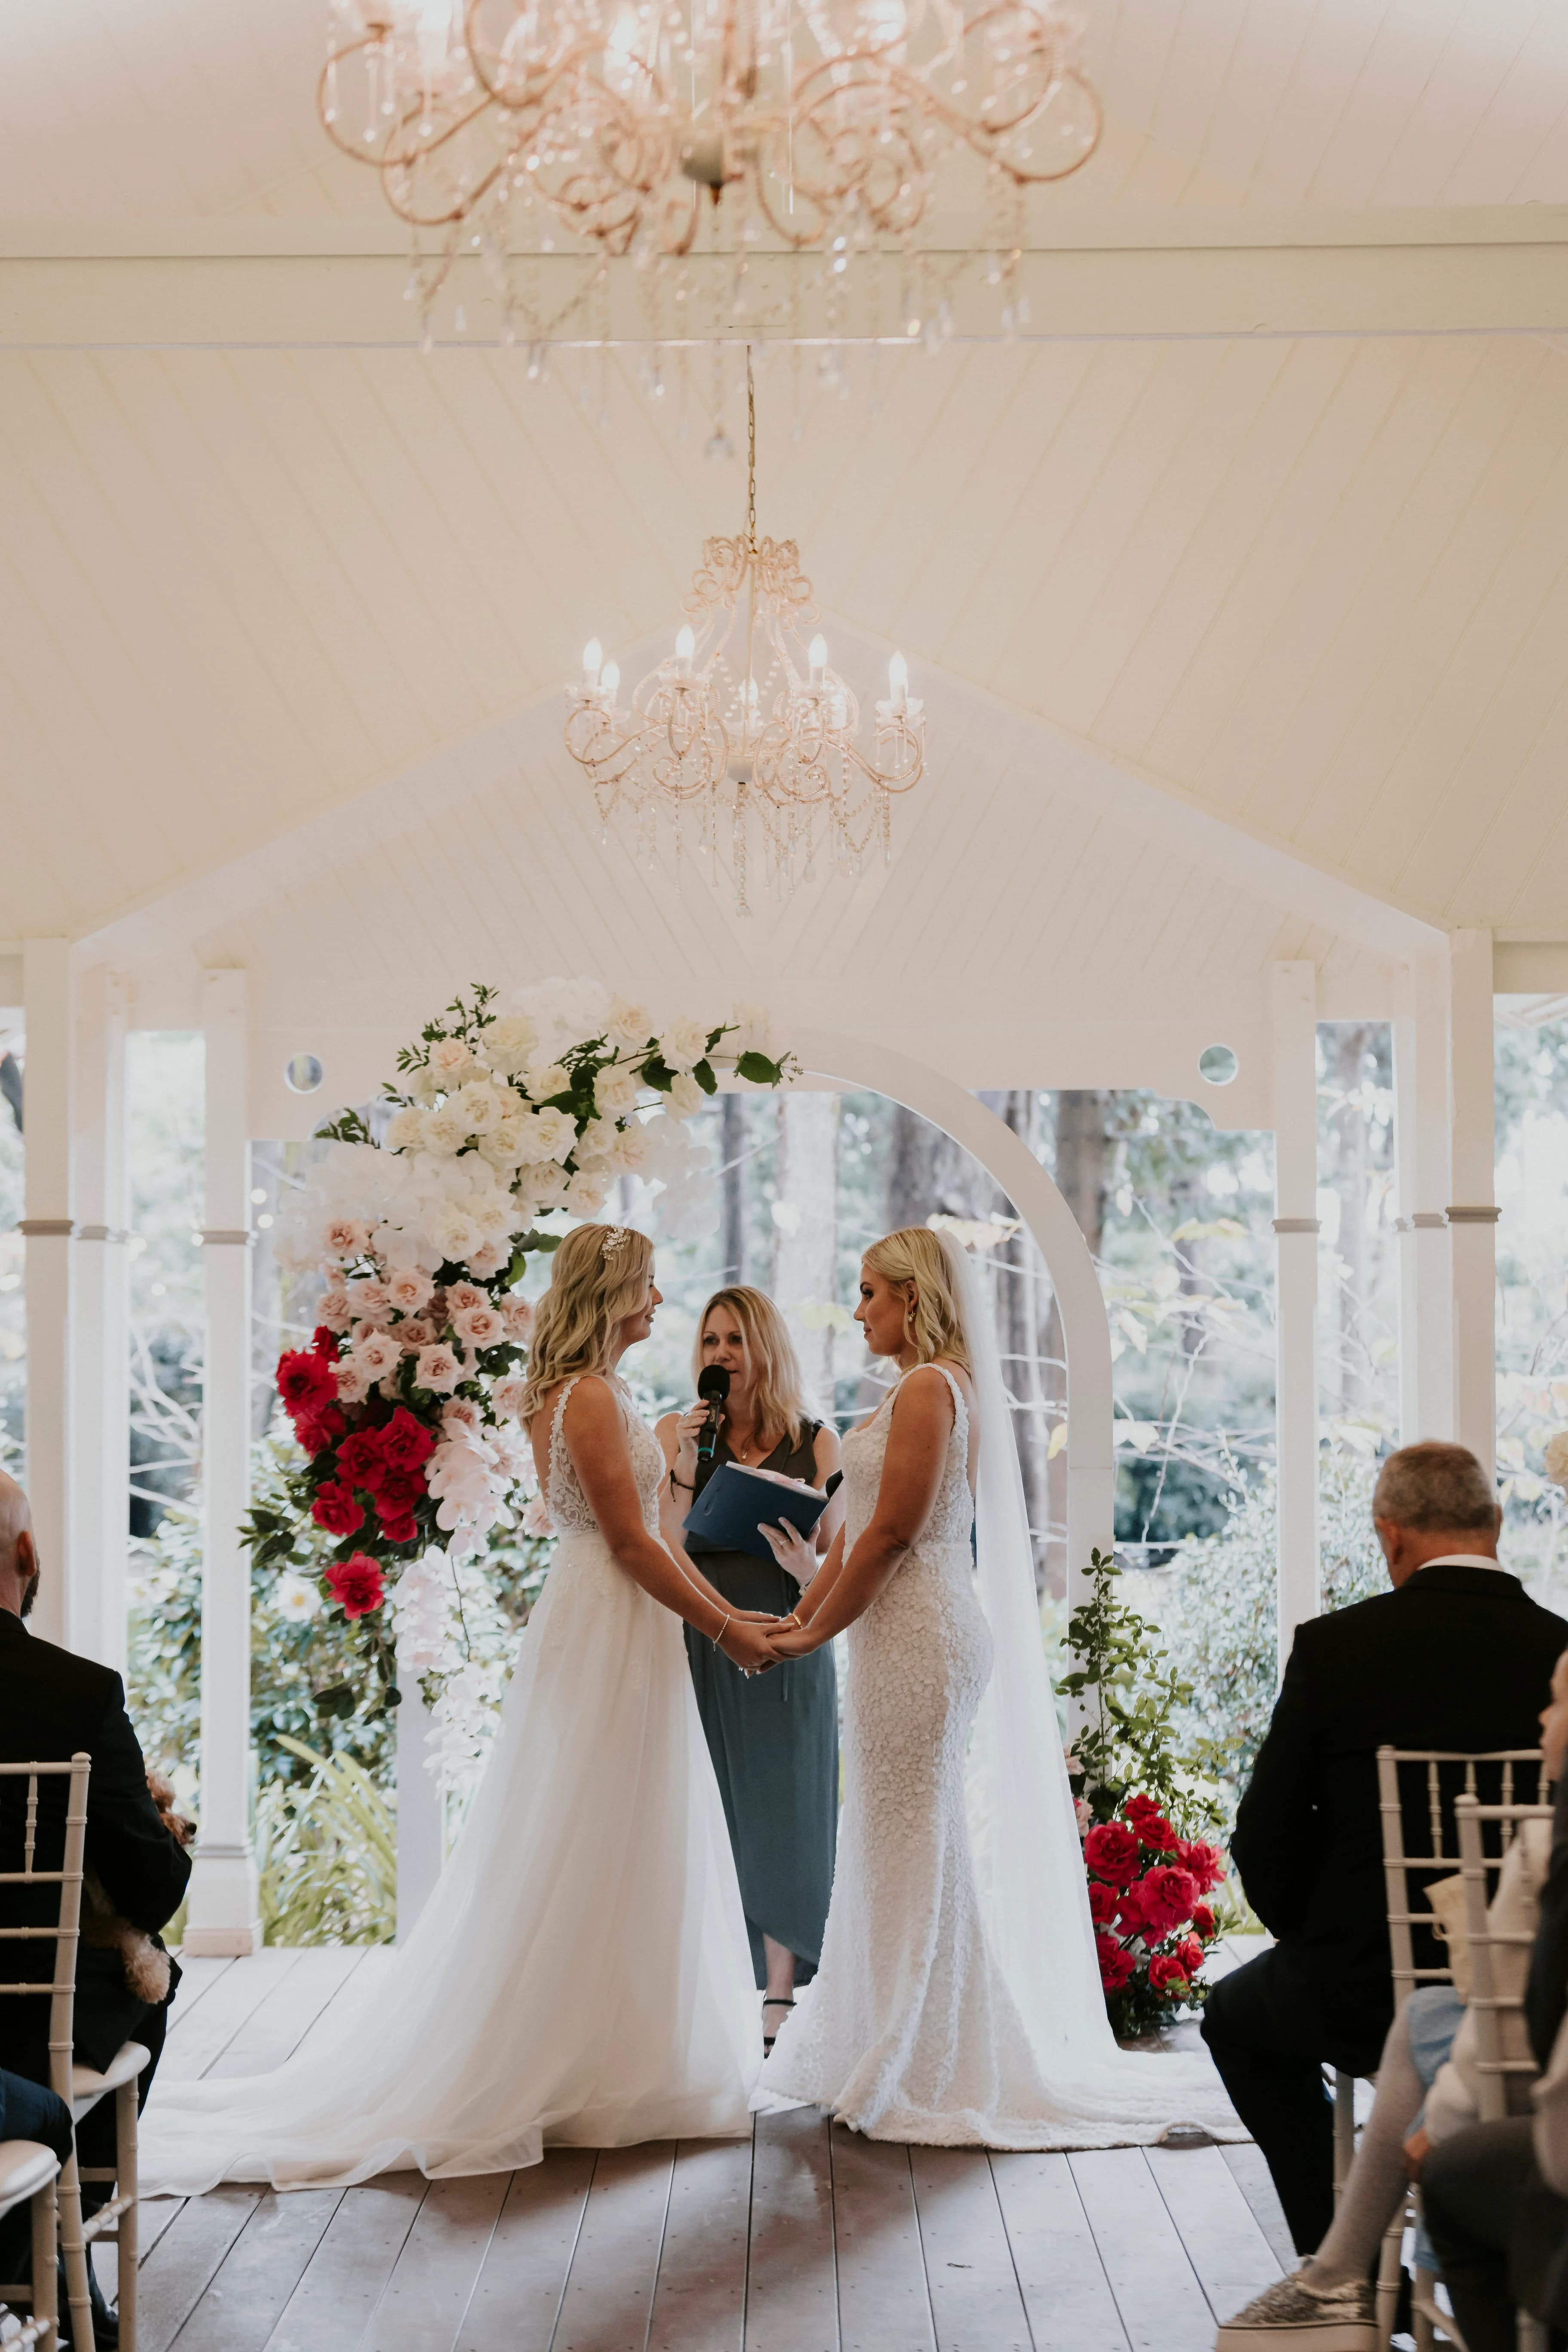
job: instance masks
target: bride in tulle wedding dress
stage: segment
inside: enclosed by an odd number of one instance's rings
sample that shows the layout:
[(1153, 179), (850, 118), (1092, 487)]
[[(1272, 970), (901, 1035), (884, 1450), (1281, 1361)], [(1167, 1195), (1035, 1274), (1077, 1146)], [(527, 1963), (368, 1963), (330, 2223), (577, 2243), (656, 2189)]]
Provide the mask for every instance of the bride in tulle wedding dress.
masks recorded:
[(552, 2144), (612, 2147), (656, 2138), (743, 2135), (760, 2051), (749, 1944), (725, 1819), (689, 1678), (682, 1619), (749, 1669), (773, 1662), (758, 1621), (732, 1614), (697, 1569), (658, 1540), (663, 1456), (614, 1372), (624, 1349), (647, 1337), (658, 1300), (648, 1240), (632, 1229), (587, 1224), (565, 1237), (536, 1318), (526, 1404), (542, 1484), (559, 1540), (548, 1581), (523, 1638), (491, 1758), (458, 1847), (411, 1937), (342, 2027), (268, 2076), (157, 2087), (142, 2130), (142, 2193), (196, 2193), (225, 2180), (264, 2180), (280, 2188), (353, 2183), (386, 2169), (416, 2168), (433, 2178), (525, 2167)]
[(1206, 2055), (1123, 2053), (1109, 2027), (1099, 1974), (1083, 1862), (1041, 1640), (1026, 1515), (993, 1324), (972, 1265), (952, 1236), (916, 1227), (887, 1236), (866, 1254), (858, 1313), (872, 1352), (896, 1360), (902, 1377), (876, 1414), (842, 1442), (847, 1521), (820, 1570), (791, 1530), (770, 1538), (782, 1562), (808, 1589), (773, 1646), (780, 1657), (803, 1654), (847, 1627), (844, 1806), (833, 1892), (817, 1975), (763, 2065), (756, 2105), (816, 2105), (870, 2137), (906, 2142), (1016, 2148), (1088, 2147), (1156, 2140), (1174, 2123), (1204, 2125), (1216, 2138), (1246, 2137)]

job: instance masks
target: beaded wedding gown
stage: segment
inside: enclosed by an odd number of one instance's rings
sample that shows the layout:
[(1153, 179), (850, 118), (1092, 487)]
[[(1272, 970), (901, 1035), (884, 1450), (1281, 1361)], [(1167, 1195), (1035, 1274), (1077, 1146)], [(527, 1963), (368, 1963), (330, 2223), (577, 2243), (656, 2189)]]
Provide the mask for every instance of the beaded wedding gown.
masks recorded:
[[(955, 1405), (937, 1498), (919, 1538), (848, 1633), (844, 1736), (845, 1797), (834, 1885), (818, 1971), (763, 2065), (754, 2105), (816, 2105), (872, 2137), (931, 2145), (1079, 2148), (1154, 2141), (1173, 2123), (1199, 2123), (1219, 2138), (1246, 2137), (1206, 2055), (1121, 2053), (1108, 2024), (1087, 1900), (1085, 1872), (1041, 1643), (1026, 1518), (992, 1322), (965, 1253), (944, 1235), (974, 1376), (981, 1433), (978, 1528), (969, 1484), (970, 1411), (960, 1382), (944, 1371)], [(847, 1549), (858, 1541), (876, 1507), (897, 1390), (843, 1446)]]
[[(155, 2087), (142, 2130), (142, 2193), (198, 2193), (223, 2180), (266, 2180), (279, 2188), (351, 2184), (384, 2170), (416, 2168), (434, 2179), (532, 2165), (547, 2145), (616, 2146), (663, 2138), (743, 2136), (760, 2053), (748, 1937), (722, 1807), (691, 1689), (680, 1622), (616, 1564), (591, 1514), (561, 1433), (568, 1382), (553, 1412), (546, 1498), (559, 1540), (545, 1590), (524, 1634), (491, 1757), (458, 1847), (412, 1935), (368, 1997), (274, 2074)], [(658, 1537), (661, 1451), (616, 1381), (647, 1530)]]

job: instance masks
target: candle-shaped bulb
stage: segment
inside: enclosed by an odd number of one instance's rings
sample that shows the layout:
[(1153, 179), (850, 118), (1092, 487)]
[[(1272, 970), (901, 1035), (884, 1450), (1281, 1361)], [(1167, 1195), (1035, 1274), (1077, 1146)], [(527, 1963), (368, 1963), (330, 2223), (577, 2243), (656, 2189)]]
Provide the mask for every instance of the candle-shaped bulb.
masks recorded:
[(583, 667), (586, 681), (591, 687), (597, 683), (603, 661), (603, 649), (600, 641), (595, 637), (589, 640), (584, 650)]
[(617, 664), (612, 660), (605, 664), (600, 673), (599, 683), (603, 691), (613, 704), (619, 684), (620, 675)]
[(810, 683), (815, 688), (821, 688), (827, 663), (827, 646), (824, 635), (818, 633), (811, 639), (808, 650), (808, 659), (810, 670)]
[(909, 679), (907, 664), (901, 652), (895, 651), (889, 663), (889, 698), (895, 709), (901, 711), (906, 706)]
[(695, 648), (695, 634), (690, 625), (683, 625), (678, 632), (675, 647), (679, 675), (682, 677), (689, 677)]

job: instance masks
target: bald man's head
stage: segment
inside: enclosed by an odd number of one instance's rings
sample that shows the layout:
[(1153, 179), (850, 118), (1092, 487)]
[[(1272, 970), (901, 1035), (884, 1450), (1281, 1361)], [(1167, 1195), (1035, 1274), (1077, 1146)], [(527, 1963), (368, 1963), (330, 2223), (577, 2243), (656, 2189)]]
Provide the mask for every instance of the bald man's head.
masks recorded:
[(16, 1482), (0, 1471), (0, 1607), (25, 1618), (30, 1612), (38, 1577), (29, 1505), (25, 1492)]

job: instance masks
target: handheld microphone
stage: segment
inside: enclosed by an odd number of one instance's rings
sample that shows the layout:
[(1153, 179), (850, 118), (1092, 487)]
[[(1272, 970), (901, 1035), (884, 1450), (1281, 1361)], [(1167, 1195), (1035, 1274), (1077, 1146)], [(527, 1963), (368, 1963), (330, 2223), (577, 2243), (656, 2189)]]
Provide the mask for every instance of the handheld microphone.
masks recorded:
[(698, 1439), (697, 1459), (700, 1465), (710, 1463), (714, 1455), (721, 1416), (721, 1407), (731, 1389), (731, 1374), (721, 1367), (710, 1364), (703, 1369), (698, 1380), (698, 1397), (708, 1403), (708, 1417)]

